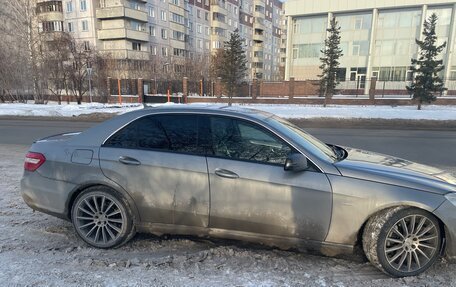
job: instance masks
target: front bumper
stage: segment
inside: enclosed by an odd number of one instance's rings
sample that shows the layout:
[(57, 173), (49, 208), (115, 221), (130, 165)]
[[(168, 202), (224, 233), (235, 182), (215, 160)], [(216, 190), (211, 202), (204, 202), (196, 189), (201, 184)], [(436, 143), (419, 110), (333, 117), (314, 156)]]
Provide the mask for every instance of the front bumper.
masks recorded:
[(76, 185), (71, 183), (47, 178), (40, 175), (39, 172), (33, 172), (25, 171), (21, 183), (21, 195), (27, 205), (33, 209), (64, 219), (68, 219), (67, 202), (72, 190), (76, 189)]
[(445, 231), (445, 245), (446, 243), (445, 252), (445, 256), (452, 260), (456, 260), (456, 207), (450, 202), (446, 199), (433, 213), (444, 223)]

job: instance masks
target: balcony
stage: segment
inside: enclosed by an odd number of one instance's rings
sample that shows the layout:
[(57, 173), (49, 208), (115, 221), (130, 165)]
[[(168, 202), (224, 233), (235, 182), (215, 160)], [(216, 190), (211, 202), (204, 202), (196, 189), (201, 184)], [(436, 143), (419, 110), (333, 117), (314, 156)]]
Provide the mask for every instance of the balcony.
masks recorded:
[(139, 21), (146, 22), (148, 21), (147, 13), (146, 12), (121, 6), (117, 6), (119, 7), (114, 7), (100, 8), (96, 10), (96, 17), (99, 19), (106, 19), (123, 18), (127, 18), (134, 19)]
[(98, 30), (98, 39), (101, 40), (125, 39), (138, 40), (136, 41), (148, 42), (149, 40), (149, 35), (148, 33), (143, 31), (139, 31), (123, 28), (117, 28), (115, 29), (108, 29)]
[(262, 23), (258, 20), (262, 18), (255, 18), (255, 20), (253, 24), (253, 28), (255, 29), (264, 31), (265, 30), (265, 26), (264, 23)]
[(38, 18), (40, 22), (47, 21), (64, 21), (64, 16), (62, 12), (54, 11), (50, 11), (52, 12), (41, 12), (38, 16)]
[(211, 5), (211, 11), (217, 13), (219, 13), (225, 15), (227, 14), (227, 10), (221, 6), (217, 4), (215, 5)]
[(262, 44), (254, 44), (252, 50), (255, 52), (263, 52), (264, 50), (264, 45)]
[(258, 34), (256, 32), (253, 36), (253, 40), (257, 42), (264, 42), (264, 40), (265, 38), (263, 34)]

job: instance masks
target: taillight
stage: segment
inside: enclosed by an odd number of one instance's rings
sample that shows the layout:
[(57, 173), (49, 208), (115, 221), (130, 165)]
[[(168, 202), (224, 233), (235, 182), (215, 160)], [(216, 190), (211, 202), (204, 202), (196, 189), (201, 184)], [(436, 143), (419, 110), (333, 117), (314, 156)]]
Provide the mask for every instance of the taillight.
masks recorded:
[(45, 156), (43, 154), (34, 152), (28, 152), (25, 158), (24, 169), (28, 171), (32, 171), (32, 172), (38, 169), (46, 160)]

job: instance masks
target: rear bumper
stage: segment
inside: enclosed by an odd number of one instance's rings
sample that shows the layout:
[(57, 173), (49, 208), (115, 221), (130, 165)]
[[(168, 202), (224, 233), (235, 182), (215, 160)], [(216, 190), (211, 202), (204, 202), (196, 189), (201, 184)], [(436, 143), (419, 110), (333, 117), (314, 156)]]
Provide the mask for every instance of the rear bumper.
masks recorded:
[(445, 245), (446, 243), (445, 252), (445, 256), (450, 259), (456, 260), (456, 207), (446, 199), (441, 206), (434, 211), (434, 214), (444, 223), (445, 227)]
[(68, 219), (68, 213), (67, 206), (68, 198), (71, 192), (77, 185), (70, 183), (47, 178), (40, 175), (39, 172), (33, 172), (25, 171), (21, 183), (21, 195), (26, 204), (33, 209), (64, 219)]

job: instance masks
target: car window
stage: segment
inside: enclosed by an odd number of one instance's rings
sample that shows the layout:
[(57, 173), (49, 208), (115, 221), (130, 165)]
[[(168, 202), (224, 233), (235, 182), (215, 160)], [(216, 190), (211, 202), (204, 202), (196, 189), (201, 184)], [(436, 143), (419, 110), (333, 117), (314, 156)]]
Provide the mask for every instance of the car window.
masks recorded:
[(198, 145), (198, 134), (197, 130), (198, 122), (198, 116), (194, 115), (154, 115), (140, 118), (131, 123), (113, 135), (105, 142), (104, 146), (110, 147), (129, 148), (165, 150), (197, 154), (204, 154), (203, 148)]
[(244, 160), (283, 165), (287, 157), (293, 150), (286, 143), (265, 129), (257, 125), (240, 120), (223, 117), (211, 117), (210, 121), (213, 150), (215, 156), (226, 157), (226, 158)]

